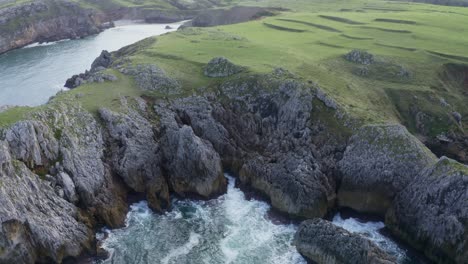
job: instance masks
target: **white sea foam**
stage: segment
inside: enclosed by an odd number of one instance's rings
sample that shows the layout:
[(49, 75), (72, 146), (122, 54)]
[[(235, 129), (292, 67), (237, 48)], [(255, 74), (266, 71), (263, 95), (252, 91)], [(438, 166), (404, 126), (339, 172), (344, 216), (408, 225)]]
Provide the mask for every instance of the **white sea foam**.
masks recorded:
[[(298, 264), (307, 263), (291, 243), (298, 226), (291, 224), (276, 225), (266, 216), (271, 207), (266, 203), (256, 200), (247, 200), (243, 192), (235, 186), (235, 179), (227, 175), (229, 182), (227, 193), (217, 199), (206, 201), (174, 200), (172, 210), (164, 214), (155, 214), (149, 208), (147, 203), (143, 201), (132, 205), (128, 214), (125, 228), (110, 231), (103, 243), (103, 248), (111, 252), (111, 257), (103, 263), (161, 263), (165, 264), (188, 263), (231, 264), (282, 264), (287, 263)], [(391, 253), (401, 257), (404, 252), (393, 242), (378, 232), (385, 226), (382, 222), (369, 222), (363, 223), (354, 218), (344, 219), (339, 214), (334, 217), (333, 223), (346, 229), (366, 236)]]
[(380, 247), (389, 253), (393, 255), (401, 262), (405, 258), (406, 254), (404, 250), (400, 248), (397, 244), (387, 237), (383, 235), (380, 231), (385, 227), (385, 223), (378, 221), (369, 221), (363, 222), (351, 217), (346, 219), (342, 218), (340, 212), (334, 216), (333, 221), (334, 224), (343, 228), (353, 233), (357, 233), (362, 235), (374, 242)]

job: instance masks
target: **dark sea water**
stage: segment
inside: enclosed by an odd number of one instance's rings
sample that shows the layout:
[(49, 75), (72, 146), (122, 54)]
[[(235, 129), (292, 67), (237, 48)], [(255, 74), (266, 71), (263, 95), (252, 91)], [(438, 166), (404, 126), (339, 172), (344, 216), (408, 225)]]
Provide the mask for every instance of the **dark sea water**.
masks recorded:
[(69, 40), (40, 44), (35, 44), (0, 55), (0, 105), (23, 105), (34, 106), (46, 103), (48, 99), (62, 89), (66, 79), (89, 68), (94, 59), (104, 50), (113, 51), (135, 42), (154, 35), (159, 35), (176, 29), (182, 23), (168, 24), (175, 29), (165, 30), (166, 24), (143, 24), (124, 22), (119, 22), (116, 27), (106, 30), (98, 35), (76, 40)]

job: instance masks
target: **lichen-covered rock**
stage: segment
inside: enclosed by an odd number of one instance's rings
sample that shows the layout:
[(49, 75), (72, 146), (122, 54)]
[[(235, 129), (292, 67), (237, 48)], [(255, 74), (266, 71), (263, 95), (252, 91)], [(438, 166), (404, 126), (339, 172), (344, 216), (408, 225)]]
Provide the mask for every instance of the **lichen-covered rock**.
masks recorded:
[(338, 202), (340, 206), (349, 207), (359, 211), (384, 215), (391, 204), (395, 195), (411, 183), (422, 170), (436, 162), (435, 156), (416, 138), (412, 135), (402, 125), (368, 125), (361, 128), (351, 139), (342, 159), (339, 163), (339, 168), (342, 174), (342, 178), (338, 193)]
[(448, 158), (442, 157), (435, 165), (426, 169), (401, 192), (397, 196), (391, 208), (386, 216), (386, 223), (390, 230), (415, 247), (423, 251), (429, 257), (439, 263), (467, 263), (468, 257), (468, 167)]
[[(114, 169), (129, 187), (135, 192), (146, 193), (147, 199), (152, 209), (160, 211), (168, 207), (169, 201), (169, 192), (167, 183), (163, 176), (160, 168), (161, 160), (160, 149), (153, 131), (153, 128), (148, 119), (143, 116), (136, 110), (127, 107), (127, 113), (118, 113), (105, 109), (100, 109), (100, 116), (105, 122), (105, 126), (109, 135), (110, 151), (112, 164)], [(146, 104), (142, 102), (142, 107), (146, 108)]]
[(345, 59), (351, 62), (352, 62), (365, 65), (369, 65), (373, 63), (374, 63), (374, 55), (366, 51), (360, 50), (352, 50), (352, 51), (348, 53), (345, 55)]
[(302, 222), (294, 238), (294, 243), (298, 251), (306, 258), (314, 263), (323, 264), (366, 264), (385, 264), (396, 263), (396, 260), (380, 249), (371, 241), (357, 234), (353, 234), (342, 228), (335, 225), (328, 221), (320, 219), (314, 219)]
[(50, 261), (60, 262), (66, 257), (75, 257), (82, 253), (84, 249), (91, 249), (92, 233), (87, 226), (77, 220), (80, 214), (77, 208), (55, 194), (54, 190), (46, 181), (42, 181), (39, 177), (31, 172), (23, 163), (13, 159), (10, 155), (6, 142), (0, 140), (0, 222), (1, 226), (0, 233), (0, 263), (34, 263), (38, 261)]
[(206, 66), (204, 70), (204, 74), (209, 77), (227, 77), (238, 73), (244, 70), (243, 69), (243, 68), (234, 64), (227, 59), (223, 57), (216, 57), (211, 60)]
[(179, 94), (182, 88), (178, 81), (168, 76), (164, 70), (159, 67), (155, 65), (137, 65), (136, 67), (130, 66), (126, 68), (122, 69), (122, 73), (134, 76), (136, 83), (140, 89), (148, 91), (153, 91), (158, 92), (164, 95), (170, 95)]

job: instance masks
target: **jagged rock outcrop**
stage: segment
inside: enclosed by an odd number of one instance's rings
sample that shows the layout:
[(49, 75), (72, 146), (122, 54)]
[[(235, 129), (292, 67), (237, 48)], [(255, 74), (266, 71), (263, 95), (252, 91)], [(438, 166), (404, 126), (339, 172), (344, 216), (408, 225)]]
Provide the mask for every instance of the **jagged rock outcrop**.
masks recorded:
[(238, 66), (234, 64), (227, 59), (223, 57), (216, 57), (211, 60), (206, 66), (204, 70), (204, 72), (205, 76), (212, 77), (227, 77), (238, 73), (244, 70), (243, 67)]
[(439, 263), (466, 263), (468, 257), (468, 167), (448, 158), (442, 157), (436, 164), (423, 170), (419, 176), (397, 195), (393, 204), (386, 216), (386, 223), (390, 230), (415, 247), (423, 251), (430, 258)]
[(361, 128), (356, 134), (352, 136), (344, 154), (343, 159), (338, 163), (342, 177), (338, 193), (338, 202), (340, 206), (349, 207), (361, 212), (373, 213), (383, 215), (391, 205), (394, 197), (416, 178), (422, 170), (436, 162), (435, 156), (416, 138), (407, 131), (405, 127), (397, 124), (393, 125), (368, 125)]
[[(225, 192), (227, 186), (227, 182), (223, 175), (223, 171), (220, 156), (214, 149), (211, 143), (196, 136), (191, 127), (183, 124), (179, 127), (173, 114), (163, 114), (161, 122), (162, 144), (162, 150), (164, 155), (163, 166), (168, 171), (170, 185), (175, 192), (181, 195), (188, 194), (196, 194), (207, 198)], [(165, 111), (161, 108), (160, 111)]]
[(385, 264), (396, 263), (396, 260), (383, 251), (371, 241), (357, 234), (353, 234), (340, 227), (338, 227), (328, 221), (320, 219), (315, 219), (302, 222), (294, 238), (294, 243), (299, 252), (306, 258), (314, 263), (323, 264), (339, 264), (337, 263), (362, 264), (368, 263), (377, 264)]
[[(175, 100), (166, 108), (176, 115), (180, 126), (187, 125), (191, 127), (196, 135), (210, 142), (219, 154), (226, 168), (239, 172), (242, 183), (251, 186), (265, 194), (271, 200), (274, 207), (293, 216), (306, 217), (324, 216), (328, 209), (334, 202), (335, 196), (334, 192), (335, 184), (332, 174), (338, 157), (335, 153), (342, 151), (343, 147), (327, 134), (327, 130), (322, 125), (312, 123), (312, 118), (314, 93), (310, 88), (299, 82), (272, 75), (245, 77), (223, 83), (219, 92), (228, 98), (223, 103), (196, 96)], [(264, 86), (268, 82), (268, 87)]]
[(100, 109), (100, 116), (105, 122), (105, 126), (109, 135), (108, 139), (110, 146), (108, 150), (114, 170), (134, 192), (146, 193), (146, 197), (151, 208), (155, 210), (161, 211), (169, 206), (169, 188), (160, 168), (161, 160), (161, 151), (156, 139), (157, 138), (149, 121), (149, 117), (145, 115), (147, 108), (146, 103), (140, 99), (139, 101), (142, 114), (128, 106), (126, 100), (121, 101), (126, 109), (125, 113), (119, 113), (104, 109)]
[(103, 29), (110, 26), (105, 15), (98, 12), (80, 7), (78, 3), (71, 1), (41, 0), (37, 1), (28, 2), (0, 9), (0, 30), (2, 33), (0, 36), (0, 53), (36, 42), (56, 41), (57, 40), (82, 37), (98, 33)]
[(83, 250), (91, 248), (92, 234), (90, 229), (80, 221), (80, 212), (74, 205), (57, 196), (51, 186), (29, 170), (24, 164), (10, 156), (10, 151), (6, 142), (0, 140), (0, 222), (1, 226), (0, 233), (0, 263), (33, 263), (38, 260), (60, 262), (66, 256), (78, 256)]

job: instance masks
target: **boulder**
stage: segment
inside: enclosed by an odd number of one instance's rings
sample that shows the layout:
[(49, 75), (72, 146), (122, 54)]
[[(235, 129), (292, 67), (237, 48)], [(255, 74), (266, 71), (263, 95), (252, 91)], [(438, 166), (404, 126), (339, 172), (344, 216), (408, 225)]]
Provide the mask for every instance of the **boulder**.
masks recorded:
[(234, 64), (227, 59), (223, 57), (216, 57), (211, 60), (206, 66), (204, 70), (204, 74), (209, 77), (227, 77), (238, 73), (244, 70), (243, 69), (243, 68)]
[(339, 168), (342, 175), (342, 179), (338, 191), (338, 205), (344, 207), (349, 207), (361, 212), (378, 214), (384, 216), (395, 196), (416, 178), (420, 171), (436, 162), (436, 158), (419, 140), (409, 133), (405, 127), (397, 124), (391, 125), (367, 125), (361, 128), (352, 136), (342, 159), (339, 163)]
[(468, 167), (443, 156), (436, 164), (423, 170), (418, 177), (414, 180), (396, 196), (393, 205), (386, 216), (386, 224), (390, 230), (416, 248), (422, 251), (435, 262), (442, 263), (466, 263), (468, 257)]
[(357, 234), (353, 234), (342, 228), (335, 225), (327, 220), (318, 219), (308, 220), (301, 223), (294, 239), (294, 243), (297, 249), (305, 258), (314, 263), (323, 264), (336, 264), (340, 263), (345, 264), (364, 264), (368, 263), (377, 264), (385, 264), (396, 263), (396, 260), (381, 249), (371, 241)]

